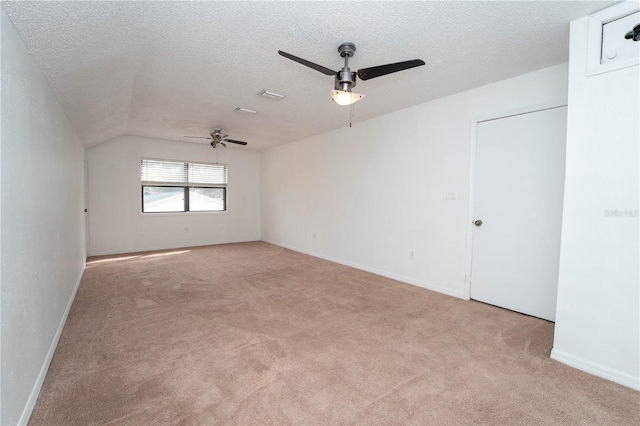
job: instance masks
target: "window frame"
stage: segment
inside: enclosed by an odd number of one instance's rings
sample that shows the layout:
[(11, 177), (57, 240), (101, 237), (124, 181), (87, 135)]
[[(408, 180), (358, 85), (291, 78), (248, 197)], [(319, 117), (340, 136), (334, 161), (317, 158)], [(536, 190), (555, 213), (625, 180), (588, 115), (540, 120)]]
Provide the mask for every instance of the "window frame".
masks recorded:
[[(200, 161), (182, 160), (160, 158), (144, 157), (140, 156), (137, 163), (140, 188), (140, 208), (139, 213), (143, 216), (189, 214), (228, 214), (228, 181), (229, 167), (227, 164), (215, 163), (209, 163)], [(184, 184), (170, 185), (160, 183), (156, 185), (143, 183), (141, 174), (142, 160), (175, 163), (183, 163), (184, 167), (188, 168), (190, 164), (221, 166), (225, 167), (226, 184), (217, 185), (213, 184), (205, 186), (195, 183), (184, 182)], [(144, 209), (144, 197), (145, 187), (168, 188), (179, 188), (183, 190), (183, 210), (169, 211), (158, 211), (146, 212)], [(199, 188), (208, 189), (206, 188), (222, 189), (223, 193), (223, 210), (197, 210), (195, 211), (189, 210), (189, 193), (191, 188), (195, 189)]]
[(591, 77), (600, 74), (638, 65), (640, 62), (640, 58), (636, 57), (616, 62), (616, 61), (601, 63), (602, 49), (603, 26), (608, 23), (638, 12), (640, 10), (637, 5), (637, 2), (622, 2), (590, 15), (587, 18), (588, 33), (587, 37), (587, 67), (586, 76)]

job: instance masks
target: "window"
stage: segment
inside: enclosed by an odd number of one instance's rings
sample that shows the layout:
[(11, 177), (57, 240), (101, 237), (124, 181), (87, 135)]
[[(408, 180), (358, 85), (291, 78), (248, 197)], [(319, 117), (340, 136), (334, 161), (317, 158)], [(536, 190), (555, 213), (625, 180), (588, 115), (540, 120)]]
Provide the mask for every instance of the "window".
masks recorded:
[(180, 212), (226, 211), (227, 165), (141, 159), (142, 213)]
[[(640, 61), (637, 51), (637, 43), (624, 38), (626, 31), (631, 30), (631, 26), (637, 23), (637, 2), (622, 2), (593, 14), (589, 16), (588, 24), (587, 55), (587, 77), (632, 66), (637, 66)], [(614, 38), (620, 37), (618, 42), (622, 45), (611, 49), (608, 32), (613, 29)], [(623, 19), (635, 19), (634, 23), (624, 23)], [(616, 26), (622, 24), (622, 31), (618, 33)], [(624, 46), (624, 52), (619, 48)], [(625, 52), (632, 53), (628, 56)]]

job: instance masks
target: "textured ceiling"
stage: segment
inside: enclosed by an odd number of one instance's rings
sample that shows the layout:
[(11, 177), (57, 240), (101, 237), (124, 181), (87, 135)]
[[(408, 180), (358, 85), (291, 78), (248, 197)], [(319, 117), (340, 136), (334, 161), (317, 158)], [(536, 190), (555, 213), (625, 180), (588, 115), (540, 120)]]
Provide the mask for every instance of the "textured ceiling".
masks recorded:
[[(234, 139), (249, 141), (248, 149), (264, 149), (349, 125), (349, 107), (340, 107), (329, 98), (334, 79), (277, 55), (279, 49), (336, 70), (343, 66), (336, 47), (346, 41), (355, 43), (358, 51), (350, 62), (351, 70), (416, 58), (424, 59), (426, 66), (358, 83), (356, 91), (367, 96), (355, 106), (354, 125), (369, 118), (524, 73), (567, 61), (569, 22), (615, 3), (610, 1), (476, 2), (111, 2), (20, 2), (2, 1), (2, 6), (43, 72), (84, 144), (89, 147), (125, 133), (135, 135), (185, 141), (182, 135), (206, 135), (217, 125)], [(287, 98), (279, 102), (257, 96), (261, 89), (287, 94)], [(232, 112), (238, 106), (260, 111), (253, 117)]]

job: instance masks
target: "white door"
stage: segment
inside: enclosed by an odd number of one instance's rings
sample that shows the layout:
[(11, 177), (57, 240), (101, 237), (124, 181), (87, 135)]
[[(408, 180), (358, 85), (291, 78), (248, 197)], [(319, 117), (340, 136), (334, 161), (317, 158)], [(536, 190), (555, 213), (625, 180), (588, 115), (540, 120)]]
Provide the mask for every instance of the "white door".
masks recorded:
[(566, 106), (483, 122), (477, 124), (474, 202), (474, 219), (472, 247), (471, 298), (483, 302), (552, 321), (555, 317), (560, 246), (565, 160), (566, 130)]

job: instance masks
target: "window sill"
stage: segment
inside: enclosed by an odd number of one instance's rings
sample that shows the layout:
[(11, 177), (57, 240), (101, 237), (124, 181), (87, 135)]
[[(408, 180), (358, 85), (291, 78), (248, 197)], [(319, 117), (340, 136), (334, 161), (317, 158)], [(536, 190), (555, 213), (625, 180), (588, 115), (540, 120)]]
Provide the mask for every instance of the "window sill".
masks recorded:
[(228, 215), (230, 211), (226, 210), (227, 211), (214, 211), (192, 212), (151, 212), (147, 213), (139, 212), (139, 215), (143, 217), (161, 217), (184, 216), (189, 216), (212, 215)]

